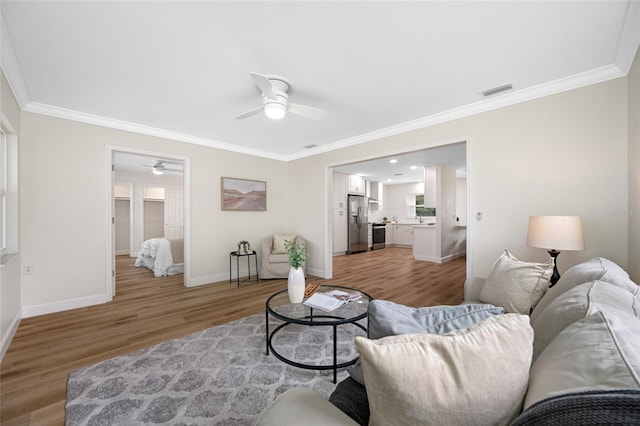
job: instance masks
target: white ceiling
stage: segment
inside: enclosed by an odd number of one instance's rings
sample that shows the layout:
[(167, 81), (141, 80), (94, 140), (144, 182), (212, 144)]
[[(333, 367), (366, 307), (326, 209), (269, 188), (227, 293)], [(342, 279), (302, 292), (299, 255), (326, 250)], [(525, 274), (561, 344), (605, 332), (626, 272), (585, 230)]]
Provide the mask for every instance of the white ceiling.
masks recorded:
[[(45, 2), (3, 0), (0, 4), (2, 16), (2, 66), (22, 109), (281, 160), (290, 160), (545, 95), (626, 75), (638, 46), (640, 21), (638, 2), (620, 1), (471, 1), (317, 1), (217, 1)], [(285, 76), (294, 85), (289, 101), (319, 107), (329, 112), (326, 120), (318, 121), (289, 114), (281, 121), (272, 121), (260, 114), (240, 121), (233, 117), (261, 103), (260, 95), (248, 72)], [(514, 90), (484, 100), (479, 91), (512, 82)]]

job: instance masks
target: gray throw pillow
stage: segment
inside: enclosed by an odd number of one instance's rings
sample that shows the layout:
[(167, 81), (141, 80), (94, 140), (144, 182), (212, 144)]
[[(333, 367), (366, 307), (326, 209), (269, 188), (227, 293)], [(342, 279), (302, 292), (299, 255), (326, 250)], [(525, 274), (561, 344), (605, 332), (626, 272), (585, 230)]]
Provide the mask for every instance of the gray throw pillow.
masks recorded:
[[(492, 316), (504, 314), (504, 309), (490, 304), (469, 304), (450, 306), (441, 306), (414, 308), (389, 301), (381, 300), (374, 300), (369, 303), (368, 314), (369, 339), (378, 339), (389, 336), (416, 333), (426, 333), (442, 335), (455, 330), (464, 329)], [(364, 385), (364, 378), (359, 360), (349, 371), (350, 376), (360, 384)]]

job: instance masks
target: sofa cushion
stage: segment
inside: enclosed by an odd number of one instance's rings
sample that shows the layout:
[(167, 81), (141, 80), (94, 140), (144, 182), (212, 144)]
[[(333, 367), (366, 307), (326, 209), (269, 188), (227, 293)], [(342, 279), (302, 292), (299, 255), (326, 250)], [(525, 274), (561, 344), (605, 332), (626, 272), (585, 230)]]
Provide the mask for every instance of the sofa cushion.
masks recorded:
[(299, 387), (288, 390), (282, 394), (265, 409), (261, 413), (254, 423), (254, 426), (298, 426), (303, 423), (306, 426), (359, 426), (357, 423), (335, 406), (328, 402), (322, 395), (308, 388)]
[(288, 254), (270, 254), (268, 258), (270, 263), (287, 263), (289, 262), (289, 258)]
[[(414, 333), (421, 333), (444, 334), (452, 331), (469, 327), (478, 322), (491, 316), (504, 314), (504, 309), (488, 304), (472, 304), (452, 306), (440, 306), (415, 308), (383, 300), (372, 300), (368, 308), (368, 336), (372, 339), (377, 339), (389, 336)], [(351, 377), (359, 383), (364, 384), (361, 364), (359, 363), (349, 370)]]
[(525, 409), (538, 401), (553, 396), (573, 392), (600, 389), (640, 388), (640, 338), (640, 320), (634, 317), (610, 315), (604, 312), (597, 312), (568, 326), (543, 350), (531, 368), (529, 386), (525, 400)]
[(562, 294), (578, 285), (596, 280), (604, 281), (622, 288), (626, 289), (640, 298), (640, 287), (630, 279), (628, 273), (615, 263), (605, 258), (599, 257), (595, 257), (569, 268), (561, 277), (555, 286), (551, 287), (546, 293), (532, 313), (531, 316), (534, 321), (546, 307), (553, 300)]
[(506, 312), (517, 313), (529, 315), (549, 287), (553, 267), (552, 263), (539, 263), (520, 261), (506, 249), (495, 263), (480, 293), (480, 301), (503, 307)]
[(370, 425), (391, 425), (506, 424), (517, 417), (525, 394), (531, 360), (533, 333), (526, 315), (508, 314), (491, 317), (463, 330), (457, 330), (444, 335), (424, 334), (409, 334), (373, 340), (358, 336), (356, 342), (361, 355), (370, 410)]
[(272, 253), (277, 254), (288, 254), (288, 251), (286, 250), (285, 243), (286, 241), (293, 242), (296, 238), (296, 234), (275, 234), (273, 237), (273, 244)]
[(593, 282), (578, 285), (553, 300), (536, 319), (531, 321), (535, 335), (533, 357), (534, 361), (546, 346), (564, 329), (571, 324), (596, 312), (602, 311), (612, 315), (627, 315), (633, 317), (640, 317), (640, 313), (634, 305), (636, 301), (631, 293), (612, 284), (601, 281), (591, 281)]

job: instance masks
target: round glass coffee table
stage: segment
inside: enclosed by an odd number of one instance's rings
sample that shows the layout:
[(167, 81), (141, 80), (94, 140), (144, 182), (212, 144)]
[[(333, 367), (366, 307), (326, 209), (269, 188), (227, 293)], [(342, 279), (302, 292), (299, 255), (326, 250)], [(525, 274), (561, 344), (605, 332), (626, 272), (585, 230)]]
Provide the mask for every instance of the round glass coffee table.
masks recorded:
[[(269, 355), (270, 351), (280, 360), (290, 365), (304, 369), (319, 370), (333, 370), (333, 382), (337, 383), (337, 369), (350, 366), (356, 363), (357, 357), (344, 362), (338, 362), (338, 326), (349, 326), (357, 327), (368, 335), (367, 327), (361, 323), (367, 318), (368, 305), (373, 298), (365, 292), (352, 288), (335, 285), (323, 284), (315, 291), (323, 293), (334, 290), (343, 291), (359, 297), (329, 312), (300, 303), (290, 303), (287, 290), (279, 291), (268, 298), (266, 302), (265, 322), (266, 344), (266, 354)], [(288, 357), (280, 353), (274, 346), (274, 337), (289, 326), (296, 324), (312, 327), (332, 327), (333, 347), (332, 364), (312, 364), (300, 362), (293, 359), (293, 354)], [(269, 322), (270, 316), (276, 318), (278, 324), (273, 330), (269, 331)]]

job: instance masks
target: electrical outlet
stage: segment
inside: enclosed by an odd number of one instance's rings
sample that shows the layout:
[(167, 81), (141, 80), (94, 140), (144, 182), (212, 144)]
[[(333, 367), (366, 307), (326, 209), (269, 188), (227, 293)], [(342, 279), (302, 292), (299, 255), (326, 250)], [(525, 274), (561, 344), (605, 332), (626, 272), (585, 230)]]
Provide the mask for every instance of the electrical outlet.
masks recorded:
[(28, 264), (25, 264), (23, 268), (23, 274), (26, 275), (32, 275), (33, 273), (33, 269), (32, 265)]

